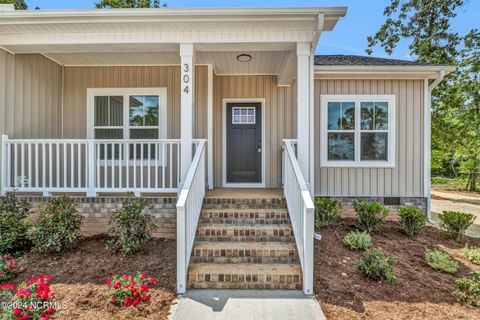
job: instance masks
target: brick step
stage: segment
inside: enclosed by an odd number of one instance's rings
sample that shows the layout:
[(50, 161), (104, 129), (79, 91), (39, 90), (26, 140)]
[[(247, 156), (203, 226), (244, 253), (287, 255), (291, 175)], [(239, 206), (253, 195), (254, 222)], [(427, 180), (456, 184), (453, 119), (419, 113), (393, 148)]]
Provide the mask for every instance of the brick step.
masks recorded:
[(193, 289), (204, 289), (208, 288), (215, 289), (293, 289), (302, 290), (302, 272), (299, 264), (220, 264), (198, 263), (191, 263), (188, 272), (188, 288)]
[(263, 224), (289, 224), (290, 222), (287, 209), (220, 209), (217, 208), (213, 209), (202, 209), (199, 222), (202, 223), (211, 223), (234, 224), (240, 223)]
[(286, 200), (283, 198), (225, 198), (205, 197), (203, 204), (203, 209), (214, 209), (216, 208), (221, 209), (282, 209), (288, 208), (286, 206)]
[(190, 260), (193, 263), (269, 263), (295, 263), (299, 262), (295, 243), (263, 242), (196, 242), (192, 251), (192, 256)]
[(262, 242), (270, 242), (274, 241), (285, 242), (294, 242), (293, 231), (290, 224), (199, 224), (196, 233), (196, 241), (225, 241)]

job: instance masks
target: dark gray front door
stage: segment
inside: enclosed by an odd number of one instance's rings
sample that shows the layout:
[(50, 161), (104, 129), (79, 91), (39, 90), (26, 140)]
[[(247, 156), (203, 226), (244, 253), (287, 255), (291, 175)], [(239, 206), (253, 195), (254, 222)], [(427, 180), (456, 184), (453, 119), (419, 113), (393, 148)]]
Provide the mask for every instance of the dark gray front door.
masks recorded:
[(226, 144), (227, 176), (227, 183), (261, 183), (262, 171), (262, 152), (261, 103), (228, 103), (226, 115)]

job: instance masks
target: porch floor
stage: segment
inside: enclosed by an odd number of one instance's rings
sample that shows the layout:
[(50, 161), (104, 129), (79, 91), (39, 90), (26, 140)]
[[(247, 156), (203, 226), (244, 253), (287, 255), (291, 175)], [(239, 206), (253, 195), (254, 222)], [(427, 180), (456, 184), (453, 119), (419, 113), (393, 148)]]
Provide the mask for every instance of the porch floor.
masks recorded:
[(261, 198), (283, 198), (283, 189), (248, 188), (216, 188), (207, 192), (207, 197), (222, 198), (252, 198), (256, 199)]

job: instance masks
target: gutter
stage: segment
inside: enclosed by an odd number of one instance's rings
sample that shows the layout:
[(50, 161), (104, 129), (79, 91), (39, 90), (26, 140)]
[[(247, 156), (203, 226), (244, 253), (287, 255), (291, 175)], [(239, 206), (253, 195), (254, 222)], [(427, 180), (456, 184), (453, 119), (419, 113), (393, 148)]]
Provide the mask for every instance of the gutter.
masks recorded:
[[(425, 99), (424, 112), (424, 180), (424, 194), (427, 200), (426, 204), (427, 222), (430, 224), (434, 225), (437, 223), (432, 219), (431, 204), (431, 93), (443, 80), (446, 74), (446, 69), (439, 71), (438, 75), (430, 85), (428, 79), (424, 79), (424, 95)], [(449, 68), (448, 73), (454, 70), (450, 69)]]

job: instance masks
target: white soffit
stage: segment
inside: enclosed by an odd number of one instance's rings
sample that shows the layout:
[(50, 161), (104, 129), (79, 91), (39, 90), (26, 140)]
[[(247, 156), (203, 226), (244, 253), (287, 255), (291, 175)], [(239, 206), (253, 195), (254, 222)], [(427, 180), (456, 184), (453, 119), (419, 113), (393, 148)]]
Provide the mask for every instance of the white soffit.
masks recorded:
[[(289, 51), (275, 51), (271, 52), (267, 51), (260, 52), (256, 51), (239, 51), (235, 52), (198, 52), (196, 58), (196, 63), (201, 64), (212, 64), (217, 75), (222, 75), (235, 74), (239, 75), (246, 74), (250, 75), (261, 74), (275, 75), (279, 74), (288, 56)], [(236, 57), (241, 54), (249, 54), (253, 59), (249, 62), (239, 62)]]
[[(196, 53), (195, 63), (198, 65), (212, 64), (216, 75), (279, 75), (287, 62), (290, 51), (243, 51), (201, 51)], [(128, 65), (148, 66), (161, 65), (180, 65), (179, 53), (175, 52), (103, 52), (81, 53), (43, 53), (43, 55), (61, 65), (66, 66), (117, 66)], [(236, 57), (241, 54), (248, 54), (252, 56), (251, 62), (239, 62)]]
[(152, 65), (180, 65), (180, 58), (178, 52), (94, 52), (92, 53), (44, 53), (43, 55), (61, 65), (66, 66), (117, 66), (124, 65), (143, 65), (147, 66)]

